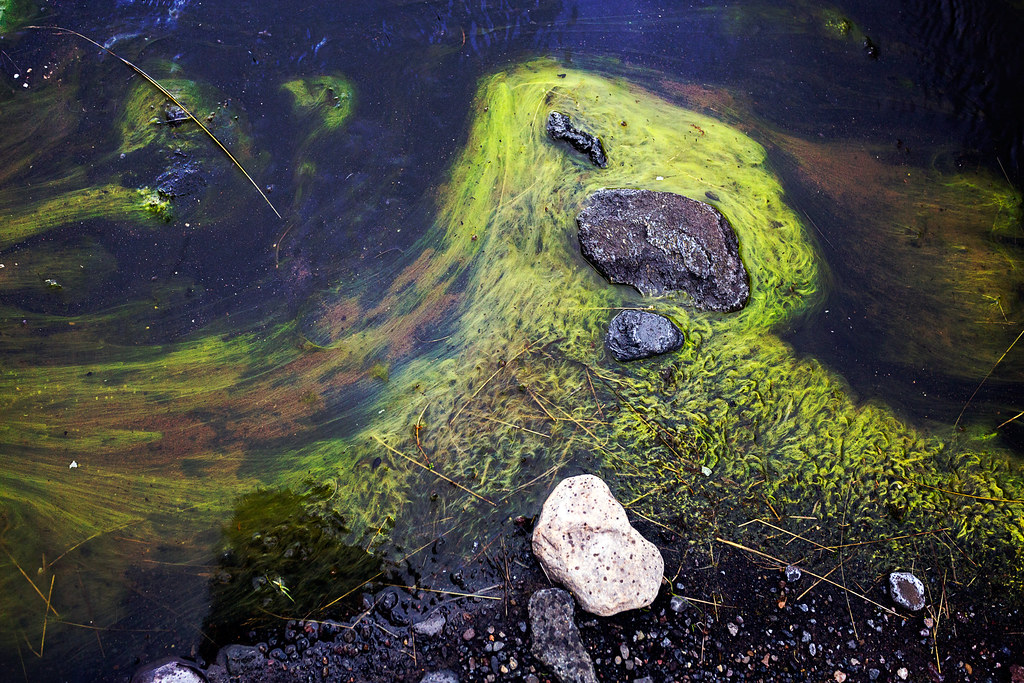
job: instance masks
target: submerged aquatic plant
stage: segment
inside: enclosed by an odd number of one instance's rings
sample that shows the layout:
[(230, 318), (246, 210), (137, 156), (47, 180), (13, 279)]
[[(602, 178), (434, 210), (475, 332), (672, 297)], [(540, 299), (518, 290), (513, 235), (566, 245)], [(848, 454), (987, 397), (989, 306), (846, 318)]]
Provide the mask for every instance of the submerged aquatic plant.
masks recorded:
[[(293, 322), (277, 311), (246, 330), (218, 320), (185, 337), (159, 336), (166, 300), (146, 295), (90, 312), (41, 310), (0, 338), (11, 362), (0, 373), (1, 445), (9, 456), (0, 478), (8, 530), (2, 541), (20, 558), (67, 556), (86, 548), (106, 562), (90, 594), (106, 596), (99, 624), (113, 623), (122, 568), (139, 561), (154, 539), (188, 539), (200, 555), (193, 526), (223, 518), (233, 506), (271, 514), (260, 523), (271, 528), (297, 507), (342, 520), (327, 545), (374, 549), (377, 559), (395, 559), (443, 533), (455, 553), (517, 514), (533, 515), (545, 493), (562, 477), (582, 471), (603, 472), (628, 508), (695, 545), (729, 533), (755, 539), (770, 550), (790, 540), (733, 526), (754, 517), (799, 515), (802, 532), (830, 545), (919, 534), (910, 542), (886, 541), (868, 547), (906, 564), (922, 544), (945, 543), (1010, 583), (1024, 539), (1018, 501), (1024, 496), (1018, 464), (984, 438), (917, 430), (880, 404), (858, 402), (840, 377), (813, 359), (799, 358), (777, 333), (821, 304), (827, 279), (806, 227), (788, 206), (761, 146), (734, 126), (685, 108), (626, 79), (540, 60), (495, 74), (481, 82), (465, 147), (438, 193), (435, 224), (382, 289), (343, 282), (311, 299)], [(711, 201), (733, 224), (751, 281), (751, 303), (736, 314), (700, 313), (681, 295), (651, 299), (606, 282), (579, 256), (574, 217), (592, 191), (606, 187), (647, 187)], [(322, 603), (303, 593), (302, 571), (286, 572), (238, 525), (225, 530), (229, 545), (252, 553), (225, 582), (224, 595), (285, 608), (294, 605), (325, 605), (341, 593), (321, 585)], [(652, 309), (670, 317), (687, 335), (685, 347), (670, 357), (622, 366), (604, 355), (602, 340), (607, 322), (620, 307)], [(545, 120), (555, 108), (599, 134), (609, 150), (609, 167), (600, 171), (546, 138)], [(9, 640), (38, 627), (39, 596), (11, 563), (0, 579), (2, 592), (24, 614)], [(86, 613), (69, 568), (55, 580), (54, 603), (61, 613)], [(118, 540), (110, 532), (130, 526), (147, 545)], [(280, 507), (273, 495), (236, 499), (259, 485), (283, 495)], [(43, 277), (73, 283), (51, 259)], [(841, 513), (850, 523), (844, 541), (833, 537)], [(9, 302), (2, 310), (8, 321), (27, 318)], [(387, 383), (374, 378), (374, 364), (387, 369)]]

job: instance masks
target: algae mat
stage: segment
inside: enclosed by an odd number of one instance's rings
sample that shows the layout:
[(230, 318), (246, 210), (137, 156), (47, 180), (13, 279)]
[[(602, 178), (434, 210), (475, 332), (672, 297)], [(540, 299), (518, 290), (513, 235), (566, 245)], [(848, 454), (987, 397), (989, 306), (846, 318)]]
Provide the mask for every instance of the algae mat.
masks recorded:
[[(410, 513), (434, 535), (456, 522), (469, 537), (482, 530), (473, 515), (453, 516), (452, 492), (477, 514), (490, 508), (469, 494), (444, 489), (441, 473), (497, 504), (501, 515), (533, 514), (541, 497), (560, 477), (580, 470), (604, 471), (636, 512), (701, 544), (726, 532), (784, 553), (788, 535), (765, 536), (761, 525), (735, 531), (732, 525), (759, 517), (815, 537), (829, 552), (806, 562), (827, 562), (838, 545), (871, 541), (855, 553), (865, 572), (915, 564), (925, 547), (948, 564), (999, 567), (997, 581), (1009, 581), (1022, 539), (1020, 464), (981, 435), (920, 433), (882, 405), (858, 403), (841, 379), (811, 359), (800, 359), (773, 332), (819, 304), (826, 278), (806, 229), (785, 202), (760, 145), (722, 122), (674, 105), (627, 82), (538, 61), (483, 82), (467, 146), (442, 193), (436, 234), (424, 240), (422, 256), (384, 299), (393, 312), (425, 321), (424, 309), (456, 311), (439, 349), (403, 361), (407, 339), (355, 333), (338, 322), (352, 312), (352, 301), (315, 306), (304, 323), (320, 347), (350, 354), (369, 347), (396, 363), (372, 426), (355, 439), (319, 441), (307, 453), (327, 465), (341, 451), (365, 463), (378, 456), (412, 478), (390, 476), (397, 487), (367, 486), (359, 474), (339, 474), (344, 490), (354, 491), (371, 530)], [(735, 227), (752, 283), (751, 304), (735, 315), (697, 314), (682, 297), (651, 300), (603, 282), (577, 253), (574, 216), (590, 193), (602, 187), (645, 187), (713, 201)], [(686, 347), (671, 358), (628, 366), (607, 362), (601, 340), (607, 319), (620, 307), (649, 307), (673, 318), (689, 337)], [(566, 112), (605, 142), (610, 165), (601, 171), (544, 136), (544, 121), (552, 108)], [(435, 475), (409, 462), (430, 463)]]
[[(1018, 501), (1024, 494), (1018, 463), (975, 433), (926, 434), (904, 423), (883, 405), (857, 403), (841, 379), (811, 359), (800, 359), (775, 333), (820, 304), (828, 277), (805, 227), (786, 203), (761, 146), (737, 129), (620, 79), (539, 60), (489, 77), (480, 84), (465, 148), (439, 192), (434, 225), (382, 289), (347, 282), (314, 297), (293, 321), (271, 316), (256, 331), (230, 330), (223, 321), (176, 343), (125, 345), (115, 363), (105, 335), (151, 306), (131, 306), (69, 318), (50, 316), (47, 336), (6, 339), (5, 348), (34, 341), (37, 360), (4, 369), (6, 424), (0, 436), (8, 452), (4, 483), (5, 546), (18, 551), (3, 577), (6, 601), (24, 603), (14, 639), (36, 642), (48, 599), (41, 594), (54, 579), (53, 607), (64, 616), (87, 610), (56, 558), (84, 547), (113, 557), (103, 579), (115, 593), (118, 572), (140, 556), (108, 548), (110, 531), (127, 528), (151, 540), (161, 534), (205, 547), (195, 529), (227, 517), (231, 499), (253, 485), (325, 492), (316, 505), (330, 507), (346, 540), (394, 561), (442, 534), (457, 551), (500, 531), (511, 516), (534, 514), (542, 497), (561, 477), (585, 471), (604, 473), (622, 500), (676, 548), (703, 547), (723, 535), (793, 559), (792, 536), (761, 534), (767, 526), (738, 524), (758, 517), (829, 547), (871, 540), (849, 571), (877, 572), (880, 566), (911, 566), (927, 544), (947, 565), (970, 562), (1007, 584), (1024, 540)], [(574, 218), (588, 195), (603, 187), (644, 187), (712, 201), (734, 226), (751, 280), (751, 302), (731, 315), (696, 313), (684, 296), (653, 299), (605, 283), (578, 254)], [(626, 366), (605, 357), (602, 337), (608, 320), (622, 307), (649, 308), (670, 316), (688, 336), (683, 350), (669, 357)], [(610, 164), (601, 170), (545, 136), (546, 115), (556, 108), (604, 140)], [(279, 587), (299, 585), (298, 573), (251, 587), (255, 604), (281, 615), (332, 603), (338, 594), (307, 595), (299, 606)], [(252, 567), (227, 567), (217, 580), (237, 588), (251, 585)], [(832, 557), (806, 549), (800, 560), (828, 567)], [(341, 125), (315, 126), (313, 136), (345, 135)], [(72, 451), (57, 425), (67, 424), (77, 441)], [(89, 455), (80, 469), (67, 466), (79, 452)]]

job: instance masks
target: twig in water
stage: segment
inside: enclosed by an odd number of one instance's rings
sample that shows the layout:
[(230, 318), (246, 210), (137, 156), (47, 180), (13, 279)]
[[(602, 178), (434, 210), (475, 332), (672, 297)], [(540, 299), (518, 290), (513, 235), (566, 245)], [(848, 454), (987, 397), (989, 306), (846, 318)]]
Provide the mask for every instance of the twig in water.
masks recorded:
[[(814, 573), (804, 568), (804, 573), (828, 583), (868, 602), (874, 605), (880, 609), (894, 616), (899, 616), (895, 611), (868, 597), (827, 578)], [(783, 566), (787, 566), (792, 564), (768, 554), (716, 536), (717, 541), (726, 545), (760, 556), (778, 563)]]
[(172, 94), (157, 81), (139, 67), (96, 41), (74, 30), (56, 26), (32, 26), (25, 26), (25, 28), (39, 30), (47, 30), (74, 35), (92, 44), (118, 60), (127, 66), (157, 89), (177, 106), (193, 121), (197, 124), (200, 128), (233, 163), (242, 172), (279, 219), (283, 218), (263, 191), (227, 148), (220, 141), (193, 113)]
[(448, 420), (448, 424), (452, 424), (454, 421), (476, 397), (489, 382), (498, 374), (521, 356), (528, 352), (534, 345), (539, 344), (547, 338), (546, 336), (536, 342), (531, 342), (525, 346), (522, 350), (502, 365), (489, 376), (477, 389), (455, 414)]
[(999, 358), (981, 381), (969, 398), (958, 416), (954, 424), (954, 429), (958, 426), (965, 412), (975, 397), (982, 387), (1002, 361), (1009, 353), (1016, 344), (1024, 335), (1024, 328), (1020, 333)]
[(391, 452), (424, 469), (438, 477), (450, 483), (458, 488), (491, 505), (497, 507), (497, 504), (467, 488), (433, 469), (428, 467), (395, 449), (387, 444), (374, 434), (373, 436), (375, 440)]
[(422, 447), (420, 438), (421, 422), (423, 416), (429, 404), (429, 403), (424, 405), (423, 409), (419, 415), (415, 424), (414, 429), (415, 438), (417, 447), (430, 469), (434, 468), (429, 458)]

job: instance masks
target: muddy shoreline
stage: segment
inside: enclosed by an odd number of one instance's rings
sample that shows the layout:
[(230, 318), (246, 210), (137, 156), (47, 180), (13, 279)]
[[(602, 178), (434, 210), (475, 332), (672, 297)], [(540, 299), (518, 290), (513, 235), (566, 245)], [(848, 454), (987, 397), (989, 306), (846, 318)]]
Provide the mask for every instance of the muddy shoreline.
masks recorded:
[[(653, 606), (603, 619), (577, 610), (575, 619), (599, 680), (649, 682), (737, 680), (756, 681), (1024, 681), (1024, 649), (1019, 607), (983, 598), (971, 589), (933, 581), (927, 587), (934, 602), (918, 613), (898, 609), (886, 595), (884, 576), (870, 585), (856, 584), (876, 605), (852, 595), (848, 604), (843, 590), (805, 575), (795, 582), (786, 582), (784, 570), (740, 550), (719, 546), (713, 555), (692, 553), (669, 586), (666, 580)], [(241, 644), (223, 648), (204, 672), (211, 682), (367, 681), (557, 681), (532, 653), (527, 602), (534, 591), (550, 586), (530, 551), (528, 531), (517, 530), (464, 564), (456, 573), (465, 594), (377, 587), (364, 595), (364, 609), (342, 621), (281, 621), (247, 634)]]

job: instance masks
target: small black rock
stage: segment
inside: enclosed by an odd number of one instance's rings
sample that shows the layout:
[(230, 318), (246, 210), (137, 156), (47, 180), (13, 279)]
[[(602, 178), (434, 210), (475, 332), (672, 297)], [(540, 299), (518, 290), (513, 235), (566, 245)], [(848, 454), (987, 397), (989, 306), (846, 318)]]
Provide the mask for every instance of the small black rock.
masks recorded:
[(553, 111), (549, 114), (546, 127), (549, 136), (554, 140), (566, 142), (577, 151), (586, 155), (593, 164), (604, 169), (607, 165), (607, 157), (600, 139), (593, 135), (577, 129), (572, 123), (569, 116), (561, 112)]
[(685, 339), (683, 334), (667, 317), (643, 311), (625, 310), (616, 315), (611, 321), (605, 340), (607, 348), (617, 361), (629, 361), (647, 358), (677, 350), (683, 345)]

